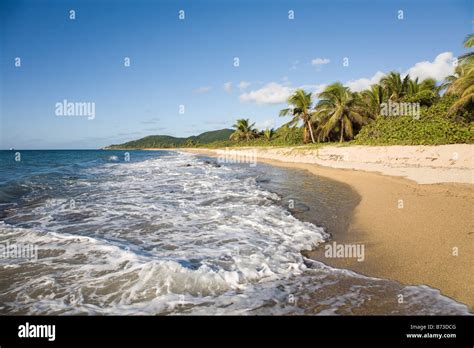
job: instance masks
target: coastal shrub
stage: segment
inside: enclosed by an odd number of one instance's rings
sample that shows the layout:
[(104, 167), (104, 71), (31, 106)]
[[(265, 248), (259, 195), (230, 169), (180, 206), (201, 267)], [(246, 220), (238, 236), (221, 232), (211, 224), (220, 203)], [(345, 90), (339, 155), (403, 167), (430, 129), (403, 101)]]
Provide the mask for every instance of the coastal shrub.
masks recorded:
[(384, 117), (380, 117), (363, 127), (353, 142), (356, 144), (379, 145), (436, 145), (456, 143), (474, 143), (474, 123), (465, 121), (464, 119), (455, 119), (449, 116), (447, 111), (453, 102), (453, 98), (449, 97), (444, 97), (430, 107), (422, 107), (420, 118), (416, 119), (410, 116)]

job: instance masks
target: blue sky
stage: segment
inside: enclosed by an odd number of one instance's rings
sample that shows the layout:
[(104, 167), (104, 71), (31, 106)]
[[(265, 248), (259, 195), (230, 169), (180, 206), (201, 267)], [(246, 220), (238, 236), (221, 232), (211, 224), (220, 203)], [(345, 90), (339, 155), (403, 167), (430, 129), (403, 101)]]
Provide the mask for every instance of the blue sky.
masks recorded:
[[(356, 90), (377, 81), (383, 73), (394, 70), (418, 76), (432, 75), (440, 79), (452, 70), (452, 58), (463, 53), (462, 40), (472, 30), (473, 0), (342, 1), (222, 0), (113, 1), (109, 0), (53, 1), (46, 0), (12, 1), (0, 1), (0, 89), (1, 95), (0, 148), (35, 149), (58, 148), (96, 148), (153, 134), (188, 136), (206, 131), (230, 127), (237, 118), (250, 118), (261, 128), (278, 126), (288, 120), (278, 117), (278, 111), (285, 106), (284, 100), (294, 88), (301, 87), (316, 92), (329, 83), (340, 81)], [(79, 117), (60, 117), (55, 114), (55, 105), (65, 99), (71, 102), (95, 102), (95, 118)], [(76, 20), (69, 20), (70, 9), (76, 10)], [(185, 10), (185, 20), (178, 19), (179, 10)], [(240, 67), (234, 67), (234, 56), (240, 59)], [(130, 58), (130, 67), (124, 67), (125, 56)], [(21, 58), (21, 67), (14, 66), (16, 57)], [(179, 114), (179, 105), (185, 105), (185, 114)], [(290, 10), (294, 10), (294, 20), (287, 18)], [(349, 66), (343, 66), (344, 57), (349, 58)], [(399, 10), (403, 11), (403, 20), (398, 19)]]

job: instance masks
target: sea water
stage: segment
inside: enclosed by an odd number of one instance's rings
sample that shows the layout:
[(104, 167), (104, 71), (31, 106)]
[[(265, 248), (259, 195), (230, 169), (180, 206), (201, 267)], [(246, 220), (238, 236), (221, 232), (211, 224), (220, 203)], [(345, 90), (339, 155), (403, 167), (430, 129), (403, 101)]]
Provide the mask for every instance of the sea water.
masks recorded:
[[(37, 249), (37, 257), (0, 257), (0, 314), (352, 314), (468, 314), (467, 307), (426, 286), (405, 286), (388, 280), (365, 277), (347, 270), (333, 268), (305, 257), (302, 253), (330, 240), (330, 229), (337, 225), (326, 221), (331, 213), (327, 199), (346, 201), (349, 194), (327, 181), (321, 182), (325, 190), (318, 191), (308, 183), (317, 183), (318, 178), (300, 171), (278, 168), (260, 164), (256, 166), (220, 164), (211, 159), (176, 151), (52, 151), (21, 151), (19, 160), (14, 151), (0, 151), (0, 245), (28, 245)], [(290, 197), (306, 209), (292, 211), (284, 201)]]

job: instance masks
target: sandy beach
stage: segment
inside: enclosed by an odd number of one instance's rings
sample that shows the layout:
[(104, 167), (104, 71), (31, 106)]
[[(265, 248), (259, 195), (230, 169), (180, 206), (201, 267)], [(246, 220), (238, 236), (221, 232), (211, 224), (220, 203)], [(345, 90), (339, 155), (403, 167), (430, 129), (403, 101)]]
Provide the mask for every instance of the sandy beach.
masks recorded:
[[(361, 197), (361, 201), (354, 211), (349, 228), (344, 234), (333, 234), (333, 241), (346, 244), (363, 244), (365, 248), (365, 261), (359, 262), (354, 258), (326, 258), (322, 248), (312, 251), (309, 256), (332, 266), (350, 269), (365, 275), (395, 280), (403, 284), (416, 285), (424, 284), (438, 289), (444, 294), (468, 305), (474, 311), (474, 201), (474, 145), (367, 147), (363, 146), (339, 147), (329, 146), (318, 149), (306, 148), (243, 148), (235, 150), (235, 154), (256, 156), (257, 160), (274, 165), (304, 169), (314, 174), (330, 178), (351, 185)], [(222, 156), (228, 150), (200, 149), (183, 149), (183, 150), (211, 156)]]

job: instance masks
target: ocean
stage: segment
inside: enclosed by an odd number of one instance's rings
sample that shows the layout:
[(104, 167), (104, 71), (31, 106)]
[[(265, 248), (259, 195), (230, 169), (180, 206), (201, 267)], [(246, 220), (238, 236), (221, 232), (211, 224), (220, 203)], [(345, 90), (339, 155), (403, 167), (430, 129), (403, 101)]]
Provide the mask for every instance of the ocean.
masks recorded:
[(304, 252), (331, 240), (331, 231), (345, 228), (349, 222), (347, 212), (357, 204), (357, 195), (345, 186), (299, 170), (279, 168), (260, 163), (256, 165), (221, 163), (212, 158), (176, 151), (37, 150), (33, 151), (18, 151), (0, 151), (0, 314), (56, 314), (117, 314), (121, 315), (202, 314), (286, 315), (291, 314), (407, 314), (469, 314), (466, 306), (440, 294), (438, 290), (422, 285), (406, 286), (393, 281), (363, 276), (348, 270), (333, 268), (304, 256)]

